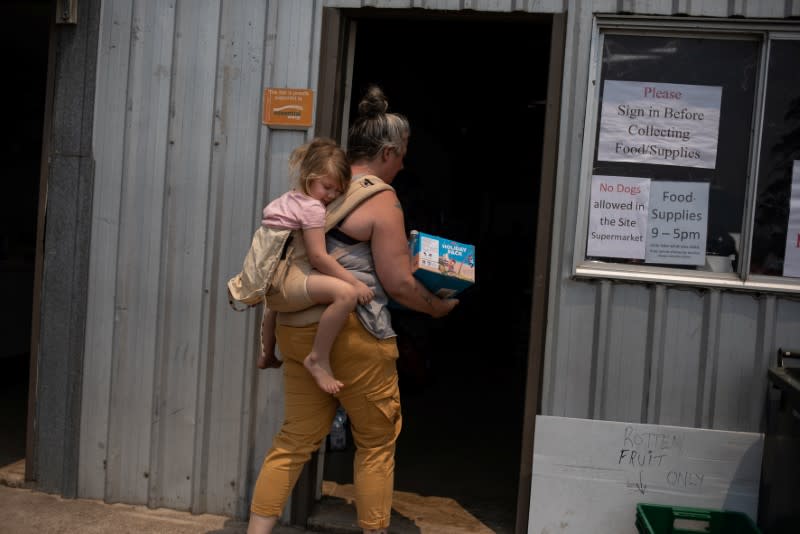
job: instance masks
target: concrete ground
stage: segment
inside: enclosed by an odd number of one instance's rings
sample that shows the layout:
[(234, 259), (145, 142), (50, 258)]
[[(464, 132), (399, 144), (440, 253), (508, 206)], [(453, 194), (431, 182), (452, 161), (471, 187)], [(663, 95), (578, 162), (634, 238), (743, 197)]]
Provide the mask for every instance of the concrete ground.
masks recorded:
[[(246, 524), (226, 517), (208, 514), (197, 515), (165, 509), (150, 509), (146, 507), (120, 504), (107, 504), (100, 501), (81, 499), (66, 499), (53, 495), (22, 488), (16, 488), (0, 485), (0, 534), (58, 534), (62, 533), (101, 534), (113, 533), (118, 534), (246, 534)], [(274, 530), (274, 534), (303, 534), (309, 531), (281, 526)]]
[[(29, 489), (29, 485), (24, 480), (24, 459), (0, 468), (0, 534), (59, 534), (63, 533), (98, 534), (246, 534), (247, 524), (224, 516), (209, 514), (195, 514), (167, 509), (153, 509), (143, 506), (123, 504), (109, 504), (98, 500), (80, 499), (65, 499), (59, 496)], [(309, 530), (280, 525), (274, 530), (273, 534), (306, 534), (322, 532), (341, 534), (356, 534), (362, 531), (357, 525), (350, 486), (334, 488), (345, 498), (326, 497), (309, 520)], [(394, 534), (412, 534), (421, 532), (412, 521), (393, 511), (390, 532)], [(432, 533), (451, 532), (447, 528), (427, 530)]]
[[(62, 533), (101, 534), (113, 533), (118, 534), (246, 534), (247, 524), (227, 517), (209, 514), (194, 515), (190, 513), (164, 509), (151, 509), (146, 507), (122, 504), (108, 504), (98, 500), (78, 499), (64, 499), (59, 496), (26, 489), (24, 480), (24, 460), (0, 467), (0, 534), (58, 534)], [(305, 534), (310, 531), (283, 526), (274, 529), (274, 534)]]

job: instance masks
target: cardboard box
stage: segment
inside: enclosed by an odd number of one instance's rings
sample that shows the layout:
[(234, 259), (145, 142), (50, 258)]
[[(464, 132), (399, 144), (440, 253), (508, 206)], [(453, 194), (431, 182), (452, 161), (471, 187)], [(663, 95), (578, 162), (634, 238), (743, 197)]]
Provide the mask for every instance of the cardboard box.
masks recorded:
[(412, 230), (410, 243), (412, 260), (412, 270), (416, 278), (422, 282), (425, 287), (438, 296), (444, 298), (452, 297), (475, 283), (475, 246), (465, 244)]

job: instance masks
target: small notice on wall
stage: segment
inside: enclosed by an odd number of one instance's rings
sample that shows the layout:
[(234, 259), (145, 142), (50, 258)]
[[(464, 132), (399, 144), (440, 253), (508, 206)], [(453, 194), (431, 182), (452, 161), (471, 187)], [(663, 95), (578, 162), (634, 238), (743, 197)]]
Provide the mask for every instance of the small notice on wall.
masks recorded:
[(655, 181), (651, 183), (650, 196), (646, 263), (693, 265), (701, 265), (705, 264), (708, 215), (709, 183), (696, 182), (675, 182)]
[(644, 178), (596, 175), (592, 177), (587, 255), (591, 256), (641, 259), (645, 259), (645, 245), (650, 184), (650, 179)]
[(718, 140), (722, 87), (648, 82), (606, 80), (604, 86), (597, 157), (598, 161), (612, 161), (715, 169)]
[(267, 88), (264, 92), (262, 122), (272, 128), (285, 129), (302, 129), (309, 128), (312, 124), (313, 98), (313, 91), (309, 89)]
[(789, 277), (800, 277), (800, 160), (793, 161), (792, 178), (792, 184), (790, 200), (790, 208), (787, 232), (787, 237), (784, 261), (783, 275)]

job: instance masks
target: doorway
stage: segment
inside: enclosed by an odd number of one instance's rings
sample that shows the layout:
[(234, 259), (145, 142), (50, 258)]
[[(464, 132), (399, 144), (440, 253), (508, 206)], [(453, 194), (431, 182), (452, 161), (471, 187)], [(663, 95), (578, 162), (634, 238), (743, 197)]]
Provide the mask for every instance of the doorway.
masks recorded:
[(4, 55), (3, 69), (8, 75), (3, 87), (3, 101), (7, 103), (4, 127), (0, 133), (0, 173), (4, 178), (4, 203), (0, 212), (0, 292), (3, 296), (0, 312), (4, 335), (0, 352), (0, 469), (8, 468), (17, 473), (26, 454), (28, 423), (28, 397), (30, 376), (32, 319), (34, 288), (43, 124), (45, 108), (50, 28), (55, 6), (51, 0), (17, 0), (6, 5), (9, 23), (0, 37), (0, 47), (8, 52)]
[[(357, 23), (351, 85), (350, 118), (355, 116), (357, 103), (370, 83), (378, 84), (388, 97), (390, 110), (407, 116), (412, 128), (405, 168), (393, 182), (404, 209), (407, 231), (414, 229), (476, 246), (477, 283), (462, 294), (460, 306), (449, 316), (438, 321), (413, 312), (393, 311), (393, 324), (398, 333), (399, 361), (404, 427), (397, 445), (395, 490), (451, 499), (498, 534), (514, 532), (519, 484), (538, 209), (552, 23), (551, 18), (519, 15), (401, 14), (381, 10), (370, 17), (351, 13)], [(323, 479), (341, 484), (352, 483), (353, 442), (349, 438), (346, 449), (326, 452)]]

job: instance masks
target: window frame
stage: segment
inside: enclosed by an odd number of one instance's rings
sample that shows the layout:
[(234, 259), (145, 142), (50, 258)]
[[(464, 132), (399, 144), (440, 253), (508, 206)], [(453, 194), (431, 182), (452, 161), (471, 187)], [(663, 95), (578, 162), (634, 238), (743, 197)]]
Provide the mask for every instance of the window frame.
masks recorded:
[[(750, 291), (800, 294), (800, 278), (755, 274), (750, 274), (750, 266), (763, 126), (763, 114), (766, 101), (769, 52), (773, 40), (800, 40), (800, 25), (795, 21), (721, 21), (690, 17), (683, 18), (601, 15), (594, 16), (590, 48), (582, 145), (572, 269), (572, 277), (584, 279), (609, 279), (625, 281), (686, 286), (697, 286)], [(591, 184), (598, 128), (603, 50), (605, 34), (706, 38), (757, 41), (760, 47), (759, 66), (755, 79), (752, 124), (750, 135), (745, 195), (737, 271), (724, 273), (639, 264), (629, 264), (599, 261), (586, 259)]]

